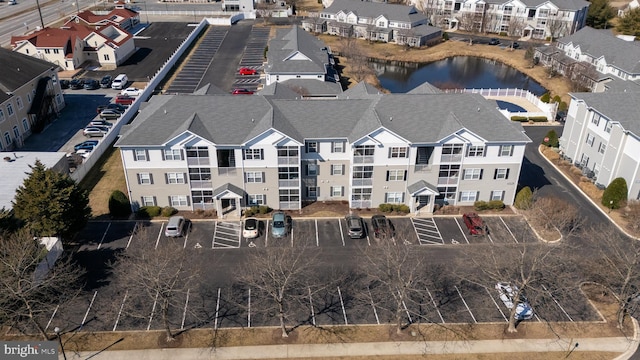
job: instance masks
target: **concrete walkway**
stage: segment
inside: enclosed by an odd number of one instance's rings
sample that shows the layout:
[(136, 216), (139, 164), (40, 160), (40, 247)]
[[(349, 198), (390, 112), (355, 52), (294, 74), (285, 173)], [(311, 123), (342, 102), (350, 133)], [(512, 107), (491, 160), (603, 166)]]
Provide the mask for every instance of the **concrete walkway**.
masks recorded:
[[(354, 356), (394, 355), (398, 356), (444, 354), (466, 354), (534, 352), (558, 352), (572, 354), (576, 358), (580, 358), (579, 353), (592, 351), (625, 353), (632, 354), (637, 345), (633, 340), (621, 337), (611, 338), (586, 338), (555, 340), (547, 339), (480, 340), (474, 341), (435, 341), (360, 343), (280, 345), (236, 347), (226, 347), (214, 349), (206, 348), (134, 350), (130, 351), (107, 351), (102, 353), (88, 352), (66, 354), (68, 359), (94, 359), (127, 360), (131, 359), (144, 360), (150, 359), (159, 360), (237, 359), (274, 359), (297, 358), (330, 358)], [(625, 359), (629, 358), (620, 356), (616, 359)]]

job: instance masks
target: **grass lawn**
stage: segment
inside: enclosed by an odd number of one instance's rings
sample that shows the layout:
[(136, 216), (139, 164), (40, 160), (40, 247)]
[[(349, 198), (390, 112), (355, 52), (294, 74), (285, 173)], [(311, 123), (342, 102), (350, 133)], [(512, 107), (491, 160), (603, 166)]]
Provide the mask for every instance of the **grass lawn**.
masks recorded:
[(79, 186), (89, 192), (89, 204), (92, 209), (92, 215), (94, 219), (109, 218), (108, 200), (110, 195), (114, 190), (120, 190), (127, 195), (127, 189), (119, 148), (110, 147), (103, 155), (96, 164), (81, 182)]

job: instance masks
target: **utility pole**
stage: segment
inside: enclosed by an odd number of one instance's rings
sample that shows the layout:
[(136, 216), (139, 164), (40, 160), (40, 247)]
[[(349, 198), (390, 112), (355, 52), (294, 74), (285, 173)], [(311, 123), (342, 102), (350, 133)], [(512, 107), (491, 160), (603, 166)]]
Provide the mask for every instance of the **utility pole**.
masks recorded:
[(40, 5), (39, 0), (36, 0), (37, 7), (39, 15), (39, 16), (41, 23), (41, 28), (44, 29), (45, 27), (42, 14)]

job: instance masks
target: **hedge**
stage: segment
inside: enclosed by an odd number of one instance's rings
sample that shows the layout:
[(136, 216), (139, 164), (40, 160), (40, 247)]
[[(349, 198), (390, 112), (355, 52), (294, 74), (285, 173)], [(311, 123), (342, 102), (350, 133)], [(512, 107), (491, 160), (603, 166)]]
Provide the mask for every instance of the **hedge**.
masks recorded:
[(158, 206), (143, 206), (137, 211), (137, 215), (142, 218), (151, 218), (159, 216), (161, 214), (162, 208)]
[(406, 205), (402, 204), (380, 204), (378, 207), (379, 211), (384, 212), (393, 212), (408, 213), (410, 212), (410, 208)]
[(178, 210), (170, 206), (165, 206), (167, 207), (162, 208), (161, 215), (164, 217), (169, 217), (177, 213), (178, 211)]
[(118, 190), (114, 190), (111, 194), (108, 201), (109, 212), (112, 217), (120, 218), (127, 217), (131, 212), (131, 206), (128, 198), (122, 191)]

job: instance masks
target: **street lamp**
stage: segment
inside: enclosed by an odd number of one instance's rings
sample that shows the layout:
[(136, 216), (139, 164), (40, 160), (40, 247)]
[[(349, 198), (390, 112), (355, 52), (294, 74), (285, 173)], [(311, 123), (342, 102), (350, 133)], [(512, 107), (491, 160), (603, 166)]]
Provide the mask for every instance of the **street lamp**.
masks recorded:
[(59, 327), (55, 327), (54, 330), (55, 333), (58, 339), (60, 345), (64, 360), (67, 360), (63, 345), (60, 334), (61, 330)]
[(609, 213), (611, 213), (613, 206), (613, 200), (610, 200), (609, 203), (610, 207), (609, 205)]
[(579, 344), (580, 343), (576, 342), (572, 349), (569, 351), (565, 357), (565, 359), (569, 357), (572, 353), (579, 345)]

